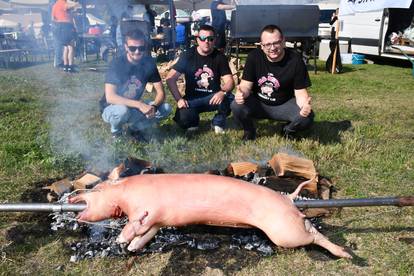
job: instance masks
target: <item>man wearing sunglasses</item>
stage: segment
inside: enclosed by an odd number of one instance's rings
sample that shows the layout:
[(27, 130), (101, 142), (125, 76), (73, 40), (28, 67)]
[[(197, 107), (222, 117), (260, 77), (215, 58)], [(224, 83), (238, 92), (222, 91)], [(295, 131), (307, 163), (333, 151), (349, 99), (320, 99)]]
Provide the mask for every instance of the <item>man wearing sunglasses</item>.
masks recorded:
[(284, 36), (280, 28), (274, 25), (268, 25), (262, 29), (260, 38), (261, 40), (261, 49), (257, 49), (250, 52), (246, 61), (242, 78), (235, 95), (235, 100), (231, 106), (234, 117), (244, 129), (243, 140), (254, 140), (256, 137), (256, 130), (253, 119), (270, 119), (287, 122), (282, 131), (282, 135), (288, 138), (293, 136), (297, 132), (310, 127), (313, 122), (314, 114), (311, 107), (311, 98), (308, 93), (307, 89), (311, 84), (309, 76), (305, 65), (300, 55), (292, 49), (286, 49)]
[[(167, 77), (167, 84), (173, 96), (177, 102), (177, 108), (174, 119), (181, 128), (191, 131), (198, 128), (200, 119), (199, 114), (203, 112), (217, 111), (212, 120), (212, 126), (216, 134), (224, 133), (225, 126), (227, 117), (230, 113), (230, 104), (234, 98), (231, 92), (234, 87), (234, 82), (232, 76), (226, 57), (215, 48), (215, 32), (214, 28), (208, 25), (201, 25), (197, 39), (197, 46), (190, 49), (180, 57), (178, 61), (170, 71)], [(184, 97), (180, 93), (177, 84), (178, 79), (183, 73), (185, 76), (186, 87)]]
[[(145, 141), (143, 130), (155, 123), (167, 117), (171, 111), (171, 106), (164, 102), (165, 96), (162, 82), (157, 68), (153, 59), (147, 55), (146, 41), (144, 33), (139, 30), (133, 30), (126, 34), (124, 47), (126, 54), (115, 59), (111, 63), (105, 77), (105, 93), (100, 102), (101, 106), (103, 120), (111, 125), (111, 132), (114, 139), (121, 136), (123, 132), (123, 126), (127, 123), (129, 134), (138, 141)], [(155, 99), (151, 101), (141, 99), (148, 82), (152, 82), (155, 90)]]

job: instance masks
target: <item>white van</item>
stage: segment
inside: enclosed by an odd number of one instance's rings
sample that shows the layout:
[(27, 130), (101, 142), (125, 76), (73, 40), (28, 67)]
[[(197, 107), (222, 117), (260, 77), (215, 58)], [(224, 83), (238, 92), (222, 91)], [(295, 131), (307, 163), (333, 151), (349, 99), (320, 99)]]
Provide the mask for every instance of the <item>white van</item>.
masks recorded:
[(409, 27), (405, 25), (413, 22), (414, 8), (409, 9), (386, 9), (379, 11), (354, 13), (356, 14), (339, 16), (340, 28), (339, 37), (340, 41), (348, 41), (350, 52), (363, 54), (402, 59), (407, 59), (401, 51), (410, 56), (414, 56), (414, 41), (407, 40), (401, 43), (390, 45), (389, 35), (393, 32), (399, 31), (403, 32), (405, 30), (395, 30), (399, 26)]

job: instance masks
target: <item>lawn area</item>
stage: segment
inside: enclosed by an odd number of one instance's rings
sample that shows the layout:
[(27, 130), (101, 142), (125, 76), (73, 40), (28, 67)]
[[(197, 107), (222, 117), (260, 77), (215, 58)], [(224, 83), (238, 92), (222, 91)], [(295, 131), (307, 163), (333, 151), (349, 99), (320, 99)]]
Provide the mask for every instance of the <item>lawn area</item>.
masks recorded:
[[(313, 160), (320, 174), (330, 178), (336, 187), (335, 198), (385, 197), (414, 195), (414, 79), (411, 73), (411, 68), (389, 64), (344, 65), (345, 73), (337, 75), (331, 75), (323, 71), (324, 64), (318, 62), (319, 70), (317, 74), (310, 71), (312, 103), (316, 115), (314, 127), (296, 140), (287, 140), (277, 134), (280, 124), (262, 120), (258, 126), (258, 140), (246, 143), (241, 142), (242, 130), (238, 129), (230, 116), (228, 132), (217, 137), (210, 129), (210, 115), (203, 115), (200, 134), (188, 138), (175, 124), (171, 117), (152, 133), (153, 139), (148, 144), (134, 143), (125, 139), (115, 142), (111, 140), (109, 128), (100, 118), (98, 101), (103, 93), (103, 65), (98, 63), (98, 70), (88, 70), (93, 64), (83, 64), (79, 74), (67, 74), (52, 69), (50, 64), (42, 64), (15, 70), (0, 70), (0, 203), (25, 202), (38, 201), (41, 197), (40, 188), (59, 179), (76, 176), (86, 170), (113, 168), (118, 161), (130, 156), (151, 161), (168, 172), (203, 172), (210, 169), (224, 169), (231, 161), (250, 161), (264, 163), (279, 151), (291, 151)], [(346, 208), (323, 220), (323, 233), (336, 243), (351, 248), (357, 256), (352, 261), (334, 258), (325, 251), (315, 246), (287, 250), (278, 247), (276, 254), (266, 257), (247, 250), (232, 250), (224, 247), (214, 251), (191, 250), (176, 247), (167, 252), (124, 258), (98, 258), (71, 263), (69, 244), (78, 238), (77, 232), (51, 232), (47, 214), (1, 213), (0, 218), (0, 275), (18, 275), (22, 274), (45, 275), (89, 274), (104, 275), (124, 274), (139, 275), (377, 275), (414, 275), (414, 207), (371, 207), (367, 208)], [(167, 89), (169, 103), (174, 103)]]

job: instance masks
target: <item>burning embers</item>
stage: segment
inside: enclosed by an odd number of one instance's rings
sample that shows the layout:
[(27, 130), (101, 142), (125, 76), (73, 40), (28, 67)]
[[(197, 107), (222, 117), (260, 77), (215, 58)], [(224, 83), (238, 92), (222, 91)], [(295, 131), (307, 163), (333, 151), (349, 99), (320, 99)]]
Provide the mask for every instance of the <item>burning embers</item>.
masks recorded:
[[(307, 185), (306, 189), (301, 195), (300, 199), (328, 198), (330, 183), (326, 180), (318, 181), (317, 174), (312, 161), (283, 154), (276, 154), (267, 165), (262, 167), (256, 164), (247, 162), (231, 163), (226, 169), (210, 171), (206, 173), (240, 178), (253, 183), (266, 186), (275, 190), (287, 193), (291, 193), (303, 179), (312, 179), (311, 183)], [(211, 250), (223, 245), (231, 249), (238, 249), (242, 248), (256, 251), (264, 255), (270, 255), (274, 253), (274, 246), (261, 231), (256, 229), (244, 229), (203, 226), (188, 226), (179, 228), (171, 227), (163, 227), (155, 236), (140, 252), (140, 254), (167, 251), (173, 247), (180, 246), (202, 250)], [(55, 213), (53, 217), (52, 230), (66, 229), (73, 230), (81, 230), (87, 234), (85, 239), (72, 244), (71, 248), (74, 252), (70, 261), (75, 261), (87, 258), (99, 257), (118, 256), (133, 254), (116, 242), (123, 226), (128, 222), (127, 218), (105, 220), (98, 223), (78, 224), (73, 213)], [(68, 196), (74, 189), (85, 190), (91, 189), (95, 185), (106, 179), (115, 181), (120, 178), (137, 174), (162, 173), (161, 169), (155, 168), (150, 162), (129, 158), (110, 173), (98, 176), (91, 174), (84, 174), (74, 181), (64, 180), (55, 183), (48, 187), (51, 191), (49, 195), (49, 199), (58, 198), (60, 203), (66, 202)], [(312, 214), (305, 212), (308, 217), (315, 217), (329, 213), (325, 210), (313, 210)], [(314, 227), (318, 220), (313, 219)]]

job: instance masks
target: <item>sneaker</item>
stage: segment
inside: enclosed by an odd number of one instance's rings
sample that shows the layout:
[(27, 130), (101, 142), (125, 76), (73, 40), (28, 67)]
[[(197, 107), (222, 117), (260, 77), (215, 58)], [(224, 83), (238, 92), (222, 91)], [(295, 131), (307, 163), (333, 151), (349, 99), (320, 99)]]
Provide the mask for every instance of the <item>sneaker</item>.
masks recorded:
[(198, 132), (199, 128), (198, 126), (194, 127), (191, 127), (187, 128), (185, 133), (188, 137), (189, 136), (193, 135)]
[(132, 139), (136, 142), (142, 142), (147, 143), (148, 141), (142, 133), (143, 132), (137, 131), (135, 131), (129, 130), (129, 134)]
[(65, 72), (69, 72), (68, 71), (69, 66), (65, 65), (63, 67), (63, 71)]
[(253, 132), (249, 131), (244, 131), (244, 133), (242, 139), (244, 141), (252, 141), (256, 139), (256, 133), (254, 130)]
[(214, 127), (213, 125), (213, 129), (215, 133), (216, 134), (225, 134), (225, 130), (221, 127), (216, 125)]
[(119, 131), (111, 133), (113, 141), (114, 140), (118, 140), (122, 135), (122, 131)]

